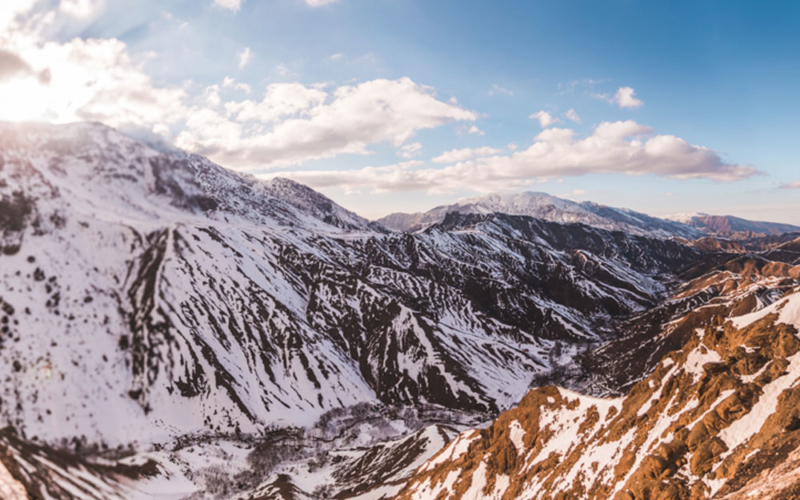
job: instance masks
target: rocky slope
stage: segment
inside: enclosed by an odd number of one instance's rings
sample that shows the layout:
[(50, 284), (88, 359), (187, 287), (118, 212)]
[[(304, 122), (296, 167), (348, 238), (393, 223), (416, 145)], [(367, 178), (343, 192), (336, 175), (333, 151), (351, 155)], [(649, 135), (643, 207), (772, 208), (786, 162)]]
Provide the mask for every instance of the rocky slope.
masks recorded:
[[(466, 431), (420, 469), (398, 498), (421, 499), (612, 499), (616, 500), (738, 498), (796, 498), (800, 467), (800, 404), (800, 268), (785, 264), (738, 257), (713, 268), (687, 284), (666, 307), (667, 313), (652, 312), (663, 333), (652, 338), (675, 336), (681, 329), (682, 347), (663, 356), (654, 356), (655, 370), (632, 387), (623, 398), (594, 398), (553, 386), (532, 390), (515, 409), (504, 413), (487, 429)], [(691, 298), (704, 291), (712, 296), (695, 301)]]

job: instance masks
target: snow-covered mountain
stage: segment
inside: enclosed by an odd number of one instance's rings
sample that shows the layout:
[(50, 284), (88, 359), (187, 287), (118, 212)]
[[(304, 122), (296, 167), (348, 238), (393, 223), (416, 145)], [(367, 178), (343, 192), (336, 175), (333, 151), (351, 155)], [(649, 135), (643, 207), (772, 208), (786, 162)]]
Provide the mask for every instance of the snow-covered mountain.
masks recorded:
[[(238, 452), (243, 475), (268, 429), (310, 428), (333, 414), (355, 407), (433, 409), (412, 428), (390, 419), (392, 429), (358, 446), (379, 446), (377, 439), (402, 440), (409, 433), (443, 421), (452, 426), (490, 417), (516, 403), (536, 379), (567, 363), (588, 345), (615, 335), (615, 318), (647, 310), (667, 296), (680, 270), (701, 260), (704, 252), (680, 242), (498, 213), (450, 214), (439, 223), (413, 234), (391, 232), (348, 211), (305, 186), (281, 179), (264, 182), (226, 170), (199, 156), (156, 150), (98, 124), (78, 124), (62, 126), (1, 124), (0, 129), (0, 307), (3, 311), (0, 338), (0, 419), (14, 431), (6, 436), (4, 462), (12, 473), (26, 467), (10, 457), (79, 451), (56, 469), (38, 470), (45, 483), (100, 455), (105, 462), (137, 477), (153, 473), (136, 469), (152, 460), (159, 464), (157, 478), (190, 492), (209, 485), (195, 481), (191, 457), (152, 454), (190, 440), (202, 450), (221, 440), (240, 440), (248, 451), (218, 451), (221, 456)], [(297, 448), (318, 450), (303, 456), (315, 471), (320, 455), (337, 450), (305, 439)], [(413, 447), (412, 462), (435, 453), (433, 438)], [(272, 481), (285, 486), (300, 465)], [(128, 448), (135, 453), (127, 462), (120, 458)], [(114, 462), (102, 451), (115, 449)]]
[[(305, 186), (281, 178), (265, 182), (225, 170), (202, 157), (155, 149), (97, 124), (0, 126), (0, 497), (73, 499), (380, 499), (402, 494), (416, 499), (451, 486), (454, 497), (545, 498), (557, 488), (578, 496), (577, 477), (600, 499), (619, 486), (643, 498), (631, 481), (651, 486), (647, 450), (668, 440), (660, 431), (669, 428), (681, 440), (679, 415), (695, 416), (721, 405), (713, 390), (734, 391), (749, 405), (760, 391), (784, 409), (788, 396), (776, 396), (779, 367), (792, 368), (791, 326), (778, 326), (785, 311), (794, 310), (798, 273), (797, 239), (784, 235), (739, 242), (669, 239), (677, 226), (660, 226), (640, 214), (526, 194), (445, 212), (413, 232), (394, 232), (360, 217)], [(705, 469), (659, 473), (670, 485), (711, 488), (748, 459), (713, 448), (711, 463), (732, 464), (710, 477)], [(583, 454), (618, 453), (630, 467), (619, 474), (580, 460)], [(561, 389), (537, 389), (485, 431), (471, 432), (518, 402), (532, 388), (553, 382), (585, 392), (584, 396)], [(758, 333), (749, 334), (724, 320), (760, 311)], [(557, 451), (559, 458), (525, 456), (500, 438), (507, 428), (512, 444)], [(697, 356), (713, 357), (719, 365), (700, 374)], [(686, 394), (663, 401), (654, 394)], [(769, 417), (759, 409), (748, 422)], [(550, 420), (536, 425), (530, 412)], [(670, 361), (684, 371), (663, 370)]]
[(583, 224), (594, 227), (614, 231), (623, 231), (631, 234), (662, 238), (674, 237), (695, 238), (702, 236), (704, 232), (680, 222), (657, 218), (626, 209), (616, 208), (591, 202), (580, 203), (537, 192), (524, 192), (520, 193), (499, 193), (463, 200), (455, 204), (436, 207), (428, 212), (411, 214), (395, 213), (376, 221), (392, 229), (402, 231), (412, 231), (442, 221), (447, 213), (452, 212), (475, 214), (499, 213), (528, 216), (565, 224)]

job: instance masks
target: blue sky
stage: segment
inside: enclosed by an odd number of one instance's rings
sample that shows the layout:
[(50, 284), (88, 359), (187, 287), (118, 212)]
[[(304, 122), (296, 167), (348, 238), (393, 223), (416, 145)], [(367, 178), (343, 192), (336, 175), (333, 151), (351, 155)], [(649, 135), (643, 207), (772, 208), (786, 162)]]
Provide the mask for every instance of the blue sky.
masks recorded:
[[(636, 209), (656, 215), (695, 211), (800, 223), (800, 178), (800, 93), (800, 33), (800, 3), (727, 1), (679, 2), (591, 1), (510, 2), (379, 0), (225, 0), (181, 1), (22, 0), (0, 19), (8, 24), (3, 45), (30, 70), (0, 71), (0, 96), (45, 103), (0, 112), (0, 119), (95, 120), (207, 155), (224, 166), (264, 176), (287, 175), (318, 188), (341, 204), (371, 218), (397, 211), (417, 211), (488, 191), (527, 189)], [(442, 153), (460, 150), (448, 163)], [(42, 87), (37, 95), (25, 79)]]

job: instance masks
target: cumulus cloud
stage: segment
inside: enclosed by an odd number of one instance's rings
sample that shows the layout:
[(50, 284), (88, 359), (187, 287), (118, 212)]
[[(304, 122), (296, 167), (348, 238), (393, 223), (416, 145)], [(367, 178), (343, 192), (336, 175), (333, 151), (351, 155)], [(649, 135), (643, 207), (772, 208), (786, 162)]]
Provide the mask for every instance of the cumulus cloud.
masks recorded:
[[(333, 172), (283, 172), (279, 175), (292, 177), (317, 187), (340, 186), (349, 189), (371, 188), (377, 191), (400, 191), (419, 190), (434, 193), (452, 192), (461, 189), (488, 192), (527, 186), (549, 179), (596, 174), (656, 175), (677, 179), (705, 178), (720, 181), (732, 181), (747, 178), (758, 173), (753, 167), (726, 163), (711, 149), (695, 145), (673, 135), (658, 135), (650, 128), (630, 120), (602, 123), (587, 137), (579, 137), (573, 129), (551, 128), (542, 131), (528, 148), (508, 155), (498, 154), (480, 157), (464, 153), (465, 159), (443, 168), (432, 168), (417, 164), (408, 164)], [(457, 149), (452, 156), (456, 158), (459, 153)]]
[(312, 7), (318, 7), (324, 5), (333, 3), (338, 0), (305, 0), (306, 4)]
[(645, 103), (641, 100), (636, 98), (634, 89), (630, 87), (622, 87), (618, 89), (613, 100), (620, 108), (634, 108), (642, 106)]
[(446, 152), (439, 156), (432, 159), (431, 162), (444, 164), (451, 163), (455, 163), (471, 159), (475, 157), (489, 156), (501, 153), (503, 151), (501, 150), (489, 147), (483, 147), (479, 148), (470, 148), (456, 149)]
[(561, 121), (558, 118), (554, 117), (547, 111), (542, 110), (529, 116), (530, 119), (538, 119), (539, 123), (542, 128), (547, 128)]
[[(474, 134), (481, 135), (481, 136), (485, 135), (484, 131), (483, 131), (473, 124), (468, 130), (468, 134)], [(450, 101), (455, 103), (457, 101)]]
[(577, 112), (573, 109), (569, 109), (564, 115), (566, 119), (567, 119), (576, 123), (581, 123), (581, 119)]
[(354, 85), (342, 86), (329, 92), (318, 86), (307, 86), (300, 84), (273, 84), (267, 87), (265, 98), (259, 104), (252, 101), (229, 102), (224, 105), (225, 114), (210, 109), (194, 109), (189, 112), (186, 130), (179, 134), (175, 142), (179, 147), (208, 156), (226, 166), (241, 169), (269, 168), (347, 153), (354, 154), (369, 154), (369, 144), (389, 143), (399, 148), (419, 130), (437, 127), (452, 121), (475, 121), (478, 114), (454, 104), (438, 100), (430, 88), (417, 84), (407, 77), (397, 80), (374, 80)]
[(236, 12), (241, 8), (242, 0), (214, 0), (214, 6), (229, 10)]
[(795, 182), (793, 183), (788, 183), (784, 184), (779, 187), (781, 189), (800, 189), (800, 182)]
[(244, 68), (251, 60), (252, 56), (251, 50), (248, 46), (238, 53), (238, 65), (240, 69)]

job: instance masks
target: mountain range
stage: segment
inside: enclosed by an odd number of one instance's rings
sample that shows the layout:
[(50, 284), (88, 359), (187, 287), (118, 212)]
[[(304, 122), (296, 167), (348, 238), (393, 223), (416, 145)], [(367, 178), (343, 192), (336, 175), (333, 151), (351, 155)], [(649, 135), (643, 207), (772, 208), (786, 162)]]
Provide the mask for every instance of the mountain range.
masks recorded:
[(764, 474), (776, 474), (776, 486), (792, 477), (795, 457), (793, 394), (800, 255), (795, 227), (759, 223), (689, 224), (590, 203), (575, 203), (539, 193), (489, 195), (427, 212), (368, 221), (309, 188), (285, 178), (263, 181), (227, 170), (200, 156), (156, 149), (101, 125), (0, 124), (0, 367), (0, 493), (5, 498), (125, 499), (132, 498), (343, 499), (420, 498), (707, 498), (750, 491)]
[(443, 205), (423, 213), (394, 213), (375, 221), (389, 228), (400, 231), (414, 231), (442, 221), (448, 213), (480, 214), (499, 213), (527, 216), (564, 224), (578, 223), (609, 230), (660, 238), (679, 237), (693, 239), (709, 236), (742, 239), (796, 232), (800, 232), (800, 226), (779, 223), (751, 221), (731, 216), (712, 216), (704, 214), (679, 215), (663, 219), (622, 208), (616, 208), (588, 201), (580, 203), (538, 192), (498, 193), (463, 200), (451, 205)]

